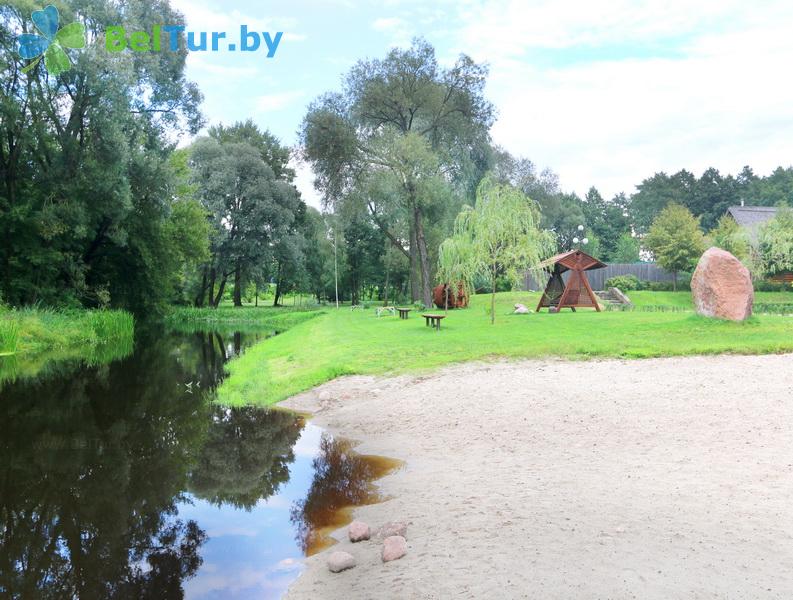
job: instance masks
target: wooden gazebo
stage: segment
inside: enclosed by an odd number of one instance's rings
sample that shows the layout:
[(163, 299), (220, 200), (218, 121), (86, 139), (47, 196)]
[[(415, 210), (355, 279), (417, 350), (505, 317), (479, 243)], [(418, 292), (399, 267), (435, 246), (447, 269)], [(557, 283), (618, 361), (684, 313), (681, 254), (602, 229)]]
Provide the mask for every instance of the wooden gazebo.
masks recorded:
[[(599, 312), (600, 308), (597, 298), (592, 289), (586, 276), (586, 271), (607, 267), (605, 264), (579, 250), (574, 250), (551, 257), (539, 265), (551, 275), (543, 294), (537, 307), (538, 312), (544, 307), (557, 312), (564, 308), (571, 308), (574, 313), (577, 308), (594, 308)], [(566, 271), (570, 271), (566, 285), (562, 274)]]

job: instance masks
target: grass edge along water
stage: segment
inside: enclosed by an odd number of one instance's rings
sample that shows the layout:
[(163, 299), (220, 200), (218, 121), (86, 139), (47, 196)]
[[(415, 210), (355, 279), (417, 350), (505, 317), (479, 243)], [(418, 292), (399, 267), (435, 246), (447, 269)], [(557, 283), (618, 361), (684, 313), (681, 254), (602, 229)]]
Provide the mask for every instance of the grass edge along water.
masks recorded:
[[(320, 317), (299, 324), (280, 335), (258, 343), (228, 364), (229, 375), (218, 389), (218, 402), (229, 405), (269, 405), (342, 375), (377, 375), (421, 372), (454, 363), (497, 358), (643, 358), (727, 353), (748, 354), (793, 352), (793, 318), (777, 315), (758, 315), (743, 323), (708, 319), (687, 311), (594, 312), (581, 310), (576, 313), (511, 315), (514, 302), (535, 306), (539, 294), (524, 292), (505, 292), (497, 295), (496, 309), (499, 316), (495, 325), (490, 325), (487, 315), (487, 301), (474, 295), (470, 309), (451, 311), (440, 333), (425, 327), (423, 319), (413, 314), (407, 321), (394, 317), (376, 317), (373, 310), (327, 309)], [(682, 296), (665, 299), (671, 305), (685, 304)], [(655, 304), (666, 298), (656, 293), (647, 300)], [(783, 301), (769, 296), (762, 301)]]

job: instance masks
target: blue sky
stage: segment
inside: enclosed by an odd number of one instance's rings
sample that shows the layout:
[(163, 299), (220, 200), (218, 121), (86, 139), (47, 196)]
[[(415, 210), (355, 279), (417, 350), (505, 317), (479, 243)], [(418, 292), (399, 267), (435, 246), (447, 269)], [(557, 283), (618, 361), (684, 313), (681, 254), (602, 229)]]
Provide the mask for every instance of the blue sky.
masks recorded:
[[(204, 110), (211, 123), (229, 122), (250, 117), (291, 146), (308, 103), (323, 92), (338, 89), (342, 75), (360, 58), (383, 56), (391, 47), (408, 45), (412, 36), (423, 36), (435, 46), (440, 60), (449, 64), (462, 51), (491, 66), (487, 94), (500, 113), (491, 135), (498, 144), (558, 173), (562, 188), (582, 194), (593, 184), (606, 195), (633, 191), (633, 186), (656, 171), (687, 168), (700, 172), (711, 165), (732, 173), (749, 163), (760, 173), (793, 163), (793, 89), (789, 75), (793, 49), (793, 4), (784, 2), (703, 1), (510, 1), (326, 0), (287, 2), (223, 2), (215, 0), (174, 0), (187, 19), (188, 30), (237, 32), (242, 23), (257, 31), (284, 31), (283, 39), (273, 60), (264, 53), (192, 53), (188, 59), (188, 77), (198, 82), (205, 96)], [(312, 205), (320, 203), (307, 168), (299, 168), (298, 186)]]

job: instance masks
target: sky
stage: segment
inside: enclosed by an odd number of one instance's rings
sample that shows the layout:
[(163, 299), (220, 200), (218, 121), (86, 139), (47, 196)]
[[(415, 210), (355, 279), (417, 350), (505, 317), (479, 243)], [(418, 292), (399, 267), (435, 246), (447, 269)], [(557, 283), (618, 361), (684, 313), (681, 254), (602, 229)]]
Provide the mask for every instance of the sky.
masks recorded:
[[(308, 104), (323, 92), (339, 90), (342, 77), (359, 59), (383, 57), (391, 47), (405, 47), (417, 35), (432, 42), (441, 63), (450, 66), (461, 52), (490, 67), (486, 93), (499, 115), (490, 133), (495, 143), (559, 174), (561, 189), (583, 195), (593, 185), (607, 198), (619, 192), (632, 193), (639, 182), (659, 171), (670, 173), (685, 168), (698, 175), (710, 166), (732, 174), (749, 164), (760, 175), (793, 163), (793, 78), (789, 77), (793, 55), (793, 3), (784, 1), (706, 0), (523, 1), (331, 0), (276, 2), (201, 0), (171, 0), (186, 17), (188, 31), (230, 31), (236, 37), (242, 24), (255, 31), (285, 32), (273, 59), (264, 52), (193, 52), (188, 55), (187, 76), (198, 83), (205, 97), (203, 109), (210, 125), (250, 118), (291, 147), (297, 143), (297, 132)], [(321, 205), (309, 167), (298, 165), (297, 186), (309, 204)]]

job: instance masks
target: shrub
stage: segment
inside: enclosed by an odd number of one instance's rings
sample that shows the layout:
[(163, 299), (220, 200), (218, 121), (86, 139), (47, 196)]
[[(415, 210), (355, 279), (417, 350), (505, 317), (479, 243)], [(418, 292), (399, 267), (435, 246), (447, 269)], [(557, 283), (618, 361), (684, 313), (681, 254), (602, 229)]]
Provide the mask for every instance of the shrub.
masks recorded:
[(767, 292), (776, 292), (789, 291), (791, 290), (791, 286), (783, 282), (774, 282), (766, 280), (757, 280), (753, 282), (755, 292), (756, 291)]
[(635, 275), (630, 274), (626, 275), (621, 275), (610, 278), (605, 281), (605, 287), (608, 288), (614, 287), (624, 292), (627, 291), (640, 290), (644, 289), (644, 283), (638, 279)]

